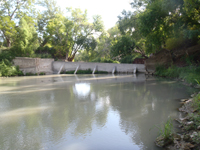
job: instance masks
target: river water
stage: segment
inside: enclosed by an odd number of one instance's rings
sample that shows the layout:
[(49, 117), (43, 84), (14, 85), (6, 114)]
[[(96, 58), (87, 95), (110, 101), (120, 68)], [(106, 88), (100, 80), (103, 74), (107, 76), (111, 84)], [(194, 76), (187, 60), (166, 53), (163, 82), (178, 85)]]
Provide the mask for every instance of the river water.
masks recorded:
[(123, 150), (155, 150), (160, 148), (155, 146), (154, 141), (158, 133), (158, 129), (154, 127), (166, 121), (169, 117), (174, 118), (181, 116), (177, 109), (180, 105), (178, 99), (190, 97), (192, 89), (174, 81), (170, 81), (148, 77), (142, 74), (136, 75), (76, 75), (56, 75), (46, 76), (26, 77), (0, 78), (0, 149), (3, 150)]

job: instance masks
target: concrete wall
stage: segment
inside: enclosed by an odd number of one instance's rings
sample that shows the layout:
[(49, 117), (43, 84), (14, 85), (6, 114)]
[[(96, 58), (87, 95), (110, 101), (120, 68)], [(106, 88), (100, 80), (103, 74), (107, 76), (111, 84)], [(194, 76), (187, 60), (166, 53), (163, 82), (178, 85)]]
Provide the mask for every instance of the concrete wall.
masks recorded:
[(103, 71), (112, 72), (113, 68), (116, 67), (116, 71), (120, 73), (133, 73), (133, 68), (134, 70), (136, 66), (137, 67), (137, 71), (145, 73), (145, 65), (143, 64), (122, 64), (104, 63), (98, 63), (82, 62), (62, 62), (56, 61), (54, 62), (53, 63), (53, 69), (54, 73), (57, 73), (60, 69), (63, 64), (64, 63), (63, 69), (61, 70), (66, 71), (70, 71), (75, 70), (79, 65), (79, 69), (82, 70), (90, 69), (93, 70), (97, 65), (97, 70), (99, 71)]
[(36, 73), (45, 72), (47, 74), (51, 74), (53, 73), (52, 66), (52, 61), (53, 63), (54, 59), (46, 59), (36, 58), (20, 57), (16, 57), (13, 61), (15, 66), (19, 66), (20, 70), (21, 70), (25, 73)]

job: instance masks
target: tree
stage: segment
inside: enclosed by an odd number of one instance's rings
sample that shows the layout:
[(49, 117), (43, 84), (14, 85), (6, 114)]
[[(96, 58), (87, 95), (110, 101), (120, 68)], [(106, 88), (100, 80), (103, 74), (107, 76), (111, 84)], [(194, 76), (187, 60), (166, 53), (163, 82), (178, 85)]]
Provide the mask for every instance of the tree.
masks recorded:
[(37, 26), (38, 24), (37, 33), (38, 31), (40, 38), (39, 36), (40, 46), (43, 47), (49, 42), (49, 41), (51, 37), (50, 36), (47, 30), (47, 26), (50, 20), (54, 19), (55, 18), (60, 15), (62, 15), (62, 11), (61, 11), (60, 7), (57, 6), (56, 1), (52, 0), (42, 0), (38, 2), (39, 7), (40, 6), (44, 9), (41, 13), (40, 10), (37, 15)]
[(20, 19), (19, 25), (17, 29), (16, 28), (17, 32), (15, 36), (16, 41), (15, 39), (12, 49), (11, 47), (11, 51), (14, 55), (15, 56), (30, 56), (34, 54), (34, 50), (36, 50), (39, 45), (38, 40), (37, 33), (34, 24), (33, 18), (26, 16), (24, 16), (24, 17)]
[(35, 0), (0, 0), (0, 15), (1, 13), (0, 22), (0, 33), (4, 40), (6, 40), (7, 44), (7, 47), (11, 47), (11, 43), (13, 42), (13, 35), (14, 35), (16, 31), (15, 27), (16, 25), (14, 21), (17, 20), (19, 14), (21, 13), (25, 13), (27, 14), (31, 6), (34, 1)]
[(102, 30), (101, 17), (97, 16), (94, 17), (94, 21), (93, 23), (89, 23), (87, 19), (87, 11), (83, 12), (79, 9), (71, 10), (73, 9), (68, 9), (68, 12), (72, 15), (69, 17), (65, 17), (61, 15), (57, 15), (57, 17), (50, 20), (47, 26), (47, 29), (50, 36), (51, 34), (51, 41), (57, 50), (58, 54), (62, 54), (60, 56), (64, 57), (64, 52), (65, 54), (65, 59), (68, 61), (72, 61), (74, 58), (77, 52), (84, 49), (89, 50), (93, 50), (96, 46), (95, 38), (93, 36), (95, 32), (98, 32)]
[(140, 32), (139, 27), (138, 19), (139, 13), (137, 12), (133, 12), (133, 13), (129, 11), (130, 12), (127, 12), (124, 10), (121, 15), (122, 16), (118, 16), (119, 20), (118, 21), (118, 27), (122, 35), (124, 35), (128, 36), (133, 40), (135, 45), (133, 51), (134, 53), (138, 53), (143, 57), (147, 58), (147, 56), (148, 52), (146, 51), (145, 44), (146, 39), (145, 38)]
[(111, 56), (123, 58), (124, 57), (128, 55), (131, 55), (133, 52), (134, 47), (135, 49), (135, 43), (131, 38), (130, 36), (124, 36), (126, 35), (122, 36), (115, 38), (116, 39), (112, 41), (111, 54), (113, 55)]

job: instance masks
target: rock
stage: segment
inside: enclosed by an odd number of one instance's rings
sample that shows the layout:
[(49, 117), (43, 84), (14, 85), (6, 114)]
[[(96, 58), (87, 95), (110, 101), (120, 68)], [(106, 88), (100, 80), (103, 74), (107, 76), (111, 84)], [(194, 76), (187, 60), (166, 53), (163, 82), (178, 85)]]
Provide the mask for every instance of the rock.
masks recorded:
[(198, 133), (197, 132), (193, 132), (192, 135), (190, 135), (191, 138), (195, 138), (193, 137), (198, 136)]
[(184, 102), (188, 100), (189, 99), (181, 99), (181, 102)]
[(188, 122), (187, 121), (186, 125), (191, 125), (195, 123), (192, 121)]
[(192, 150), (190, 149), (196, 147), (192, 144), (190, 143), (185, 143), (184, 146), (184, 150)]
[(173, 140), (169, 139), (166, 139), (162, 136), (160, 136), (156, 138), (155, 144), (159, 147), (164, 147), (171, 144), (172, 142), (173, 144)]
[(192, 102), (192, 99), (188, 99), (188, 100), (184, 102), (186, 103)]
[(185, 136), (184, 134), (183, 140), (185, 141), (189, 141), (190, 139), (190, 135), (186, 134)]

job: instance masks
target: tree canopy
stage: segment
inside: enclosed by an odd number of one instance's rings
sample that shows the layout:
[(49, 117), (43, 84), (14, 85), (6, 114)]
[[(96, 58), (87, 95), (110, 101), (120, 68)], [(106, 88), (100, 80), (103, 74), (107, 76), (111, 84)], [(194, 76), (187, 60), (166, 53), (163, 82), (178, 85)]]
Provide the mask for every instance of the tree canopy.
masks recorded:
[(130, 57), (134, 57), (139, 55), (146, 58), (152, 53), (155, 53), (164, 48), (170, 50), (183, 46), (191, 46), (196, 44), (199, 42), (200, 32), (200, 0), (132, 0), (130, 4), (133, 8), (132, 11), (123, 10), (121, 14), (118, 17), (118, 21), (115, 26), (106, 31), (103, 24), (101, 16), (97, 15), (93, 17), (93, 21), (88, 21), (87, 10), (83, 11), (79, 9), (66, 8), (66, 10), (63, 10), (57, 5), (55, 0), (0, 0), (0, 39), (3, 46), (10, 50), (11, 53), (15, 56), (40, 57), (52, 57), (56, 59), (64, 59), (72, 62), (77, 54), (81, 61), (91, 61), (103, 59), (121, 60)]

